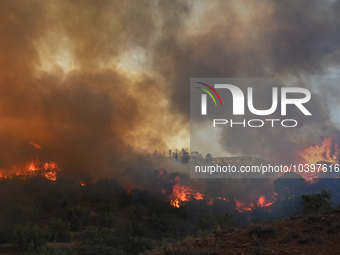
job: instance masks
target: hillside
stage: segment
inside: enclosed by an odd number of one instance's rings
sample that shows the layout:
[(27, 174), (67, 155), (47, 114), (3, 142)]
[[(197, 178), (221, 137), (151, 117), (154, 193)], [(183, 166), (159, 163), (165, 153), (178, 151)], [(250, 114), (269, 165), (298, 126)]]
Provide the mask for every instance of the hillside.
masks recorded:
[(301, 215), (296, 215), (286, 219), (273, 222), (263, 222), (251, 225), (243, 229), (238, 229), (228, 232), (216, 232), (211, 236), (203, 238), (198, 238), (192, 241), (187, 240), (181, 244), (175, 245), (169, 245), (166, 249), (154, 251), (152, 255), (176, 255), (213, 254), (262, 254), (260, 255), (270, 254), (339, 254), (340, 248), (340, 210), (333, 210), (331, 213), (305, 216)]

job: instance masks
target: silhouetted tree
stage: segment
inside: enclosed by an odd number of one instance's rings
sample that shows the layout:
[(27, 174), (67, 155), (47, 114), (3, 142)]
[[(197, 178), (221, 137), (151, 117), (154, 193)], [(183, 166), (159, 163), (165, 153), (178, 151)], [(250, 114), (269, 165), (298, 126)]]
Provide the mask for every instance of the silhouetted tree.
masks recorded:
[(190, 155), (189, 157), (189, 152), (187, 148), (182, 148), (181, 153), (181, 162), (184, 163), (189, 163)]
[(191, 152), (190, 155), (190, 159), (196, 162), (199, 161), (201, 161), (203, 158), (201, 154), (199, 152), (195, 151), (193, 152)]
[(213, 159), (212, 155), (209, 153), (207, 155), (206, 153), (205, 160), (204, 158), (205, 163), (211, 163)]
[(174, 159), (175, 159), (177, 162), (179, 157), (180, 151), (177, 149), (176, 149), (172, 152), (174, 153), (172, 154)]
[(172, 157), (172, 149), (169, 149), (168, 152), (168, 156), (170, 160)]
[(332, 209), (332, 203), (328, 200), (330, 200), (332, 195), (330, 191), (325, 191), (323, 188), (320, 194), (316, 193), (306, 194), (302, 195), (302, 197), (303, 201), (301, 202), (304, 207), (304, 212), (310, 213), (313, 212), (326, 211)]

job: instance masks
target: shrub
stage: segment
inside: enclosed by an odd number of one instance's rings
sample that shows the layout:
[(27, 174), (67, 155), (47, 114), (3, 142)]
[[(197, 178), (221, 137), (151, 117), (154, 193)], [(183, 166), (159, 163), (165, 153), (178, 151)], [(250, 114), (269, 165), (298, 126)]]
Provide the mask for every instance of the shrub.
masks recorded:
[(12, 224), (24, 224), (36, 219), (39, 215), (39, 212), (37, 208), (33, 205), (25, 205), (18, 203), (14, 204), (9, 205), (8, 213), (11, 225)]
[(15, 230), (14, 231), (12, 239), (13, 243), (18, 244), (20, 248), (24, 251), (32, 251), (38, 248), (46, 243), (47, 241), (51, 236), (51, 231), (47, 228), (43, 228), (45, 229), (40, 228), (36, 225), (32, 226), (32, 224), (30, 223), (24, 226), (17, 226)]
[(71, 230), (73, 231), (77, 231), (80, 226), (87, 224), (88, 220), (89, 220), (90, 212), (86, 207), (78, 205), (74, 205), (76, 206), (68, 206), (61, 211), (60, 215), (62, 219), (70, 223)]
[(329, 191), (322, 190), (320, 194), (316, 193), (306, 194), (302, 195), (302, 197), (303, 201), (301, 202), (304, 207), (304, 212), (309, 213), (324, 211), (331, 210), (332, 208), (332, 204), (329, 200), (331, 199), (331, 192)]
[(51, 230), (53, 241), (63, 241), (68, 240), (70, 236), (69, 234), (70, 228), (70, 224), (66, 222), (59, 218), (52, 217), (50, 220), (49, 225), (49, 226)]
[(117, 219), (114, 214), (114, 213), (105, 212), (105, 213), (98, 215), (97, 220), (97, 222), (98, 226), (103, 227), (109, 228), (111, 229), (115, 224), (117, 220)]
[(215, 220), (213, 215), (211, 214), (213, 213), (208, 213), (210, 214), (203, 214), (199, 220), (198, 219), (197, 228), (200, 230), (204, 233), (204, 232), (212, 230), (214, 226)]
[(135, 236), (133, 238), (133, 236), (128, 239), (128, 244), (125, 249), (126, 250), (128, 254), (140, 254), (140, 253), (145, 251), (146, 250), (151, 250), (154, 246), (154, 241), (148, 238)]
[(99, 215), (107, 213), (112, 213), (114, 212), (116, 208), (115, 209), (115, 204), (113, 202), (106, 200), (102, 202), (96, 207), (96, 213)]
[(133, 199), (131, 194), (125, 191), (123, 191), (120, 195), (118, 199), (119, 199), (119, 202), (122, 208), (128, 207), (128, 206), (132, 205)]
[(160, 216), (156, 215), (152, 215), (148, 220), (145, 225), (145, 227), (149, 232), (152, 237), (153, 238), (172, 237), (176, 238), (180, 237), (184, 237), (193, 233), (194, 227), (194, 226), (189, 223), (189, 221), (177, 218), (172, 215), (162, 215)]
[(233, 219), (233, 215), (227, 212), (227, 213), (220, 215), (221, 216), (217, 218), (217, 223), (216, 223), (221, 229), (223, 231), (230, 229), (236, 226), (236, 224)]

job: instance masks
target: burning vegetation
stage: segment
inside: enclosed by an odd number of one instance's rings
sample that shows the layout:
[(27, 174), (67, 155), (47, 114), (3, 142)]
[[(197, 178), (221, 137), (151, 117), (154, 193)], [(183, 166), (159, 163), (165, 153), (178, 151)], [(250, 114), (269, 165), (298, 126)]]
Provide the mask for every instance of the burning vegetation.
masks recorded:
[(323, 141), (321, 146), (315, 145), (308, 148), (303, 151), (300, 155), (305, 161), (306, 163), (311, 164), (315, 164), (319, 162), (327, 162), (333, 164), (339, 163), (338, 162), (338, 157), (337, 153), (338, 147), (338, 143), (335, 141), (338, 141), (338, 136), (335, 136), (331, 137), (325, 137)]
[[(38, 155), (45, 150), (39, 144), (31, 144), (36, 154), (26, 168), (17, 168), (1, 172), (0, 185), (0, 192), (7, 195), (0, 198), (0, 213), (5, 216), (0, 221), (0, 243), (14, 242), (24, 251), (30, 251), (30, 246), (25, 244), (27, 238), (23, 233), (27, 232), (41, 236), (42, 240), (34, 244), (33, 252), (47, 253), (48, 246), (42, 246), (48, 241), (71, 242), (72, 250), (82, 254), (90, 250), (94, 254), (100, 254), (104, 248), (113, 251), (122, 251), (133, 254), (153, 248), (158, 240), (166, 238), (170, 239), (177, 238), (181, 239), (189, 235), (197, 237), (206, 235), (216, 228), (226, 230), (260, 219), (272, 220), (290, 216), (293, 212), (308, 208), (308, 210), (321, 210), (316, 207), (318, 198), (329, 209), (330, 192), (336, 193), (340, 184), (340, 179), (329, 180), (322, 178), (315, 182), (308, 181), (297, 173), (286, 173), (290, 178), (281, 177), (275, 180), (255, 179), (214, 179), (208, 180), (190, 179), (187, 174), (163, 169), (142, 171), (152, 185), (144, 182), (141, 189), (130, 185), (124, 188), (115, 180), (109, 179), (71, 178), (63, 173), (56, 163), (41, 163)], [(326, 138), (321, 146), (313, 146), (303, 151), (301, 156), (318, 155), (315, 160), (332, 158), (336, 159), (334, 139)], [(181, 153), (171, 158), (155, 154), (149, 155), (154, 160), (164, 160), (179, 166), (187, 166), (190, 159), (188, 150), (183, 149)], [(254, 188), (254, 194), (242, 194), (241, 189), (234, 194), (232, 184), (241, 187), (260, 187), (264, 189)], [(316, 191), (325, 185), (330, 189), (329, 193), (325, 192), (320, 195), (303, 195), (309, 192)], [(214, 158), (209, 154), (204, 158), (213, 163)], [(111, 239), (117, 242), (114, 248), (111, 244)], [(105, 237), (104, 245), (98, 239)], [(335, 200), (335, 204), (340, 204), (340, 200)], [(301, 198), (306, 202), (301, 204)]]
[[(109, 254), (136, 254), (168, 242), (180, 240), (188, 236), (197, 238), (218, 227), (224, 229), (264, 219), (269, 220), (287, 217), (302, 207), (299, 201), (304, 193), (319, 193), (321, 188), (331, 189), (333, 205), (339, 204), (339, 179), (316, 178), (321, 174), (287, 173), (275, 179), (226, 179), (194, 180), (189, 177), (187, 167), (190, 160), (214, 161), (212, 154), (202, 155), (183, 148), (168, 151), (169, 157), (161, 153), (171, 147), (181, 148), (189, 145), (189, 77), (291, 77), (291, 82), (302, 88), (309, 88), (308, 79), (338, 69), (339, 21), (339, 1), (331, 1), (321, 5), (318, 1), (260, 1), (254, 5), (251, 1), (95, 1), (50, 1), (36, 0), (32, 1), (0, 1), (0, 142), (0, 253), (62, 254), (73, 255), (74, 251), (60, 251), (45, 242), (68, 242), (80, 255)], [(334, 85), (334, 93), (313, 93), (307, 109), (313, 114), (313, 120), (302, 118), (293, 110), (289, 116), (300, 123), (293, 140), (289, 129), (281, 126), (254, 128), (251, 134), (234, 129), (225, 129), (206, 144), (235, 156), (234, 161), (256, 162), (261, 158), (277, 161), (299, 161), (310, 164), (321, 162), (327, 165), (338, 163), (338, 136), (329, 134), (339, 132), (330, 113), (330, 107), (337, 109), (338, 91)], [(255, 92), (264, 95), (262, 104), (270, 106), (272, 97), (266, 96), (266, 86)], [(302, 141), (310, 141), (309, 148), (299, 151)], [(232, 99), (222, 103), (231, 109)], [(240, 90), (247, 90), (247, 83), (241, 83)], [(316, 137), (326, 138), (316, 145)], [(252, 155), (247, 158), (237, 155)]]
[[(56, 181), (58, 173), (60, 170), (56, 163), (54, 162), (49, 162), (41, 163), (38, 155), (34, 156), (32, 156), (32, 161), (28, 164), (22, 164), (25, 165), (20, 167), (14, 166), (10, 170), (2, 169), (0, 171), (0, 179), (5, 178), (11, 178), (15, 177), (26, 178), (30, 176), (41, 175), (45, 177), (47, 179), (52, 181)], [(35, 148), (39, 150), (43, 148), (38, 144), (32, 141), (29, 144), (33, 146)]]

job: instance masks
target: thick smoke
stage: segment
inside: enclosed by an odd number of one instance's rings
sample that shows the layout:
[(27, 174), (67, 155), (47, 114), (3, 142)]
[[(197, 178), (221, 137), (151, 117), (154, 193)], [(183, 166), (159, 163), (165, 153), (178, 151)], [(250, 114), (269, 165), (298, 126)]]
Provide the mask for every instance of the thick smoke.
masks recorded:
[[(336, 32), (339, 28), (339, 1), (258, 1), (254, 3), (250, 1), (229, 1), (224, 3), (218, 2), (206, 4), (207, 10), (202, 12), (200, 18), (201, 24), (192, 27), (189, 36), (181, 36), (187, 24), (183, 22), (174, 33), (173, 27), (164, 36), (168, 39), (161, 41), (157, 47), (157, 67), (165, 77), (169, 73), (173, 75), (169, 80), (170, 96), (176, 111), (186, 115), (189, 111), (189, 89), (188, 82), (190, 78), (208, 77), (215, 78), (221, 77), (236, 78), (288, 78), (293, 80), (296, 86), (308, 87), (310, 77), (326, 75), (329, 69), (339, 64), (338, 51), (340, 41)], [(234, 155), (248, 155), (260, 157), (277, 162), (281, 160), (291, 162), (296, 159), (301, 149), (305, 148), (306, 144), (319, 142), (319, 138), (330, 134), (336, 129), (331, 122), (330, 115), (330, 110), (325, 103), (327, 98), (314, 94), (307, 108), (312, 112), (313, 118), (302, 118), (300, 111), (292, 111), (290, 117), (298, 120), (299, 128), (293, 131), (277, 128), (269, 130), (264, 128), (245, 132), (238, 129), (224, 129), (221, 136), (221, 144), (224, 149)], [(267, 95), (262, 102), (254, 102), (258, 108), (268, 109), (271, 104), (271, 96)], [(266, 95), (266, 86), (254, 88), (255, 95)], [(237, 84), (246, 92), (246, 84)], [(251, 114), (246, 114), (245, 119), (251, 118)], [(231, 98), (225, 101), (231, 106)], [(161, 61), (167, 59), (166, 65)]]
[[(122, 52), (127, 52), (132, 48), (148, 47), (155, 31), (151, 8), (148, 2), (121, 3), (117, 1), (100, 2), (96, 1), (71, 1), (60, 3), (52, 1), (27, 1), (21, 2), (3, 1), (1, 9), (1, 30), (0, 61), (1, 71), (0, 80), (1, 124), (0, 168), (7, 169), (19, 164), (27, 164), (33, 154), (38, 153), (43, 161), (56, 161), (61, 168), (71, 172), (86, 172), (96, 177), (105, 176), (119, 176), (126, 166), (125, 162), (131, 162), (132, 150), (166, 150), (168, 140), (179, 131), (178, 116), (173, 115), (168, 104), (164, 86), (157, 75), (152, 75), (145, 72), (139, 75), (133, 75), (119, 67)], [(31, 140), (43, 147), (39, 150), (30, 145)]]
[[(301, 86), (305, 86), (304, 78), (313, 75), (325, 75), (329, 69), (339, 64), (338, 51), (340, 38), (337, 34), (339, 27), (339, 1), (233, 1), (196, 2), (192, 1), (75, 1), (2, 1), (0, 11), (0, 111), (1, 115), (0, 138), (0, 168), (7, 169), (16, 164), (26, 164), (33, 153), (38, 153), (43, 160), (57, 162), (64, 171), (71, 173), (84, 172), (96, 177), (109, 176), (127, 179), (131, 182), (144, 182), (137, 170), (171, 167), (161, 160), (144, 158), (143, 149), (165, 151), (176, 142), (182, 146), (178, 136), (181, 132), (188, 132), (189, 116), (189, 78), (194, 77), (267, 78), (280, 77), (295, 77)], [(251, 135), (264, 137), (260, 144), (251, 142), (241, 133), (222, 133), (221, 144), (225, 150), (235, 155), (250, 154), (276, 159), (284, 154), (288, 159), (296, 155), (296, 150), (286, 150), (298, 144), (295, 136), (284, 136), (278, 131), (264, 134), (259, 130)], [(317, 95), (313, 95), (314, 100), (309, 106), (318, 124), (302, 123), (305, 128), (303, 142), (315, 134), (320, 137), (334, 130), (327, 107)], [(229, 190), (250, 186), (245, 180), (243, 184), (222, 188)], [(43, 148), (37, 149), (30, 145), (32, 140)], [(152, 185), (152, 181), (145, 177), (144, 183)], [(256, 154), (260, 145), (262, 154)], [(246, 147), (242, 141), (249, 141)]]

